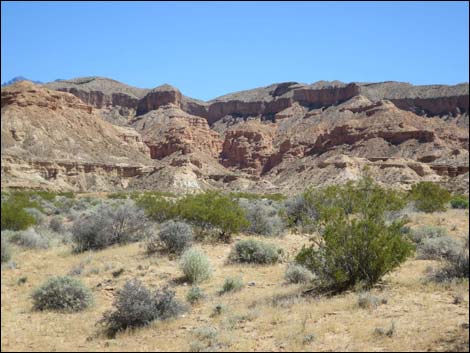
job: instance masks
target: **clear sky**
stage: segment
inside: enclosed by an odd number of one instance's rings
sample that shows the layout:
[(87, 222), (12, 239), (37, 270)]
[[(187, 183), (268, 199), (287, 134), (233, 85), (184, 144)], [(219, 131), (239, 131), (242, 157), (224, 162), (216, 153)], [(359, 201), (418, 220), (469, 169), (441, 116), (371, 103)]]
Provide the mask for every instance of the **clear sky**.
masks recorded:
[(392, 80), (423, 84), (439, 83), (452, 84), (469, 81), (469, 6), (467, 2), (399, 2), (395, 3), (345, 2), (95, 2), (1, 2), (1, 81), (5, 82), (15, 76), (24, 76), (33, 80), (48, 81), (84, 76), (106, 76), (137, 87), (151, 88), (166, 83), (176, 86), (186, 95), (205, 100), (227, 93), (287, 81), (310, 83), (320, 80), (363, 81), (381, 81)]

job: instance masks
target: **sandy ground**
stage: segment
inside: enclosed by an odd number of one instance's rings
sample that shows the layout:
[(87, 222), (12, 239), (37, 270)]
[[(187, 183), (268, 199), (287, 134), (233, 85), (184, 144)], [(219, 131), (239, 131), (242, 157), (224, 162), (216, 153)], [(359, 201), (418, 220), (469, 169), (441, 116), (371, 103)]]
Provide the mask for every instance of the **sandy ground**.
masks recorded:
[[(152, 288), (168, 284), (176, 292), (179, 299), (183, 301), (190, 286), (178, 280), (181, 276), (177, 260), (164, 255), (147, 256), (141, 243), (76, 255), (64, 246), (43, 250), (25, 250), (15, 247), (12, 261), (16, 262), (16, 268), (3, 267), (1, 274), (1, 351), (187, 351), (191, 350), (252, 351), (427, 351), (468, 350), (469, 281), (449, 284), (436, 284), (425, 281), (430, 266), (436, 268), (440, 262), (411, 259), (394, 272), (386, 276), (381, 284), (372, 290), (373, 295), (386, 299), (386, 303), (371, 309), (362, 309), (357, 304), (358, 294), (351, 292), (328, 298), (305, 298), (298, 295), (303, 287), (283, 283), (286, 264), (308, 240), (307, 236), (289, 234), (282, 238), (269, 240), (283, 247), (288, 253), (284, 263), (269, 266), (227, 265), (226, 260), (232, 245), (222, 244), (210, 244), (198, 245), (210, 258), (215, 268), (214, 277), (200, 285), (208, 297), (181, 317), (163, 322), (157, 322), (145, 328), (121, 333), (114, 340), (103, 336), (95, 324), (111, 306), (115, 292), (129, 279), (137, 277)], [(71, 314), (32, 311), (31, 292), (50, 276), (65, 275), (75, 266), (84, 263), (84, 269), (79, 278), (94, 291), (95, 304), (85, 311)], [(468, 211), (450, 210), (446, 212), (429, 215), (419, 213), (411, 215), (411, 226), (437, 225), (447, 228), (451, 236), (461, 238), (468, 233)], [(256, 282), (253, 286), (246, 285), (241, 291), (221, 296), (217, 293), (221, 288), (225, 278), (231, 276), (241, 276), (245, 284)], [(195, 328), (215, 328), (217, 333), (211, 342), (195, 335)], [(389, 329), (394, 326), (392, 337), (375, 334), (377, 328)], [(216, 305), (222, 305), (226, 309), (218, 316), (212, 315)], [(124, 268), (122, 276), (114, 278), (112, 272)], [(27, 277), (25, 284), (17, 284), (21, 277)]]

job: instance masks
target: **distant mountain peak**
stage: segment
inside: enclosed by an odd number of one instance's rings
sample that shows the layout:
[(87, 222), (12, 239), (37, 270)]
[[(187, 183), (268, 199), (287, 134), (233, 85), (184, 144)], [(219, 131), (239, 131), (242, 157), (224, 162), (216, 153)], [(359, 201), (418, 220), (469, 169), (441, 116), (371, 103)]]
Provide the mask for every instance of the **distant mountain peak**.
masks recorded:
[(32, 82), (36, 84), (41, 84), (44, 82), (31, 80), (25, 77), (21, 76), (16, 76), (10, 80), (1, 84), (2, 87), (10, 85), (20, 81), (28, 81)]

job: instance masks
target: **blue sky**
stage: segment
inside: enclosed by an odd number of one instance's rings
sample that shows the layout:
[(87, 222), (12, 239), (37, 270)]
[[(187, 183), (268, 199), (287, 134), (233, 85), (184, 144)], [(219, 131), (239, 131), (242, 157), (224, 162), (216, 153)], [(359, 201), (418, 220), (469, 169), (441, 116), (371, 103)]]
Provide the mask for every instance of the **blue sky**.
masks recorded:
[(231, 92), (286, 81), (310, 83), (320, 80), (363, 81), (379, 81), (392, 80), (423, 84), (439, 83), (452, 84), (469, 81), (469, 11), (467, 2), (401, 2), (395, 3), (343, 2), (156, 2), (1, 2), (1, 82), (19, 75), (42, 81), (96, 75), (108, 77), (139, 87), (151, 88), (166, 83), (176, 86), (186, 95), (206, 100)]

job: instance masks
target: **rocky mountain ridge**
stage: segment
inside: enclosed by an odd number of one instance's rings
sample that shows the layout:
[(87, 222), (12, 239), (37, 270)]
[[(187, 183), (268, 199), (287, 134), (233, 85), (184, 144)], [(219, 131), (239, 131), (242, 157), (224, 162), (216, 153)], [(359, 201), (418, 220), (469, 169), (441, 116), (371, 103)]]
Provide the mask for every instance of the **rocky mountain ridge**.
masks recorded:
[[(38, 108), (45, 117), (52, 110), (60, 123), (50, 129), (61, 130), (68, 120), (82, 121), (84, 112), (100, 122), (78, 128), (84, 141), (89, 131), (113, 131), (115, 136), (137, 152), (132, 160), (141, 164), (124, 171), (112, 171), (110, 175), (130, 175), (124, 185), (114, 182), (86, 183), (81, 186), (63, 176), (61, 188), (108, 190), (118, 188), (194, 190), (217, 188), (254, 191), (275, 191), (291, 193), (311, 185), (319, 186), (357, 178), (366, 165), (379, 183), (395, 187), (408, 187), (419, 180), (431, 180), (468, 193), (468, 120), (469, 84), (417, 86), (396, 82), (368, 83), (349, 83), (321, 81), (310, 85), (288, 82), (222, 96), (207, 102), (186, 97), (177, 89), (169, 85), (163, 85), (151, 90), (132, 87), (106, 78), (89, 77), (30, 86), (18, 84), (2, 89), (2, 174), (11, 180), (11, 173), (3, 167), (6, 160), (12, 171), (14, 165), (21, 165), (26, 158), (19, 145), (25, 142), (12, 140), (11, 126), (22, 131), (25, 121), (31, 121)], [(98, 156), (117, 165), (115, 154), (121, 154), (118, 147), (113, 152), (98, 143), (99, 139), (77, 149), (83, 171), (88, 162), (98, 167)], [(68, 148), (62, 141), (69, 132), (61, 131), (60, 140), (37, 138), (45, 145), (54, 141), (58, 147)], [(60, 154), (57, 150), (52, 157), (42, 156), (42, 163), (57, 162)], [(95, 143), (97, 154), (84, 153)], [(67, 174), (63, 163), (56, 178)], [(21, 105), (22, 95), (29, 95), (26, 106)], [(30, 157), (38, 157), (39, 152), (30, 149)], [(103, 173), (99, 167), (88, 175)], [(9, 143), (4, 149), (3, 136)], [(28, 173), (35, 174), (35, 165)], [(2, 187), (7, 185), (2, 179)]]

